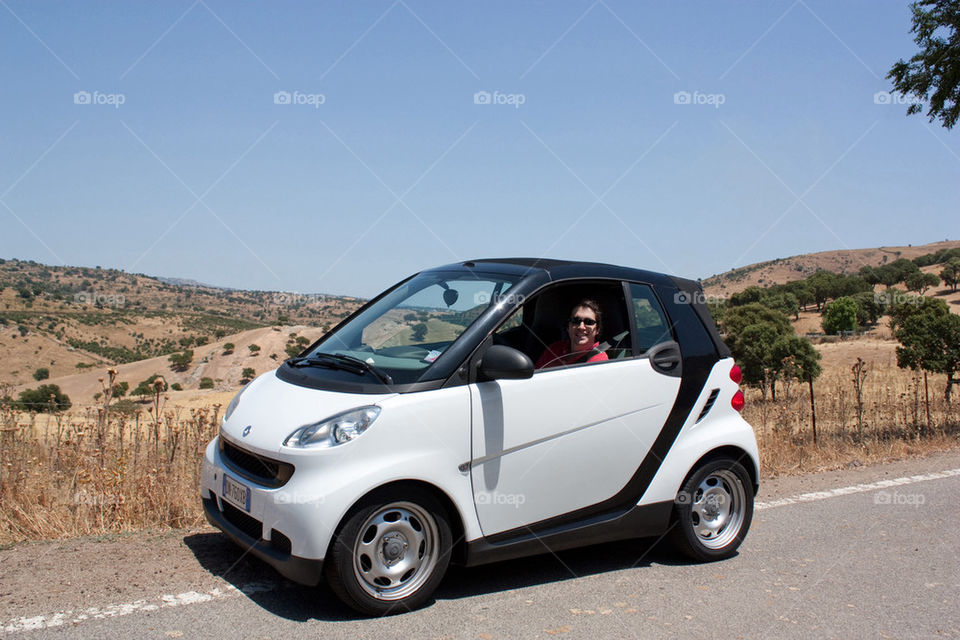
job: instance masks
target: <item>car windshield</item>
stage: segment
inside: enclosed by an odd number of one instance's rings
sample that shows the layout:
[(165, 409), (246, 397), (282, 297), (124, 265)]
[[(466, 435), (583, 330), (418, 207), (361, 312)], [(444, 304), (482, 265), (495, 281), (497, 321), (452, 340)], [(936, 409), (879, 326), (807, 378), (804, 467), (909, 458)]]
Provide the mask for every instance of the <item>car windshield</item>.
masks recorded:
[(314, 349), (290, 361), (291, 366), (324, 369), (342, 380), (355, 376), (358, 382), (368, 383), (403, 384), (434, 379), (442, 376), (442, 372), (433, 372), (432, 366), (443, 354), (491, 304), (498, 302), (516, 281), (515, 277), (467, 272), (432, 272), (420, 274), (404, 282), (364, 310), (349, 322), (324, 338)]

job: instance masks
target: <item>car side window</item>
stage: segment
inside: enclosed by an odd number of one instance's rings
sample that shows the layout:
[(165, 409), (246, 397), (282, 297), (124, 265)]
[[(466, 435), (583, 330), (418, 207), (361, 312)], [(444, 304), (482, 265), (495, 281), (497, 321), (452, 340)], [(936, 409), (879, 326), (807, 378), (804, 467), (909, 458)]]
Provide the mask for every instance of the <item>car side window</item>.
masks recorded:
[(630, 287), (633, 309), (635, 335), (638, 348), (636, 355), (641, 355), (657, 344), (673, 339), (672, 333), (665, 314), (651, 287), (631, 282)]

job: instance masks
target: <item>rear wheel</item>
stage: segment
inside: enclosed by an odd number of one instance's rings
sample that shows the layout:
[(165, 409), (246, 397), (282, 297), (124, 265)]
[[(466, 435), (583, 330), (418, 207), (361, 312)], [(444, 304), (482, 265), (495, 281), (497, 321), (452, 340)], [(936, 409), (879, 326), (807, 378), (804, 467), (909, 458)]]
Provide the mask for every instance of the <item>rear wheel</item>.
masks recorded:
[(685, 482), (677, 496), (675, 504), (676, 524), (672, 531), (672, 541), (679, 551), (698, 561), (709, 561), (727, 558), (733, 555), (744, 540), (752, 520), (754, 501), (753, 485), (744, 467), (734, 460), (724, 458), (709, 461), (697, 469)]
[(444, 509), (434, 498), (425, 492), (406, 490), (380, 494), (365, 501), (347, 518), (334, 538), (326, 567), (327, 581), (335, 593), (349, 606), (362, 613), (381, 616), (411, 610), (425, 603), (439, 584), (449, 563), (451, 544), (451, 532)]

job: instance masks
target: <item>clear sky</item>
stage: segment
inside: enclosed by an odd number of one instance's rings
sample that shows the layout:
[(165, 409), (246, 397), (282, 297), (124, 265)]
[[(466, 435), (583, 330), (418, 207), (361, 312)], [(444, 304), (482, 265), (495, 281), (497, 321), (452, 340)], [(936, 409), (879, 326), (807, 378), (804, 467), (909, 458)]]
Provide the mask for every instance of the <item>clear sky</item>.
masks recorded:
[(168, 0), (148, 3), (0, 1), (0, 256), (47, 263), (107, 267), (241, 288), (370, 296), (419, 269), (477, 257), (542, 256), (602, 261), (702, 278), (753, 262), (816, 251), (957, 239), (960, 141), (886, 94), (891, 63), (914, 54), (907, 1), (772, 0), (761, 2), (629, 2), (617, 0), (462, 2), (412, 0), (242, 3), (223, 0)]

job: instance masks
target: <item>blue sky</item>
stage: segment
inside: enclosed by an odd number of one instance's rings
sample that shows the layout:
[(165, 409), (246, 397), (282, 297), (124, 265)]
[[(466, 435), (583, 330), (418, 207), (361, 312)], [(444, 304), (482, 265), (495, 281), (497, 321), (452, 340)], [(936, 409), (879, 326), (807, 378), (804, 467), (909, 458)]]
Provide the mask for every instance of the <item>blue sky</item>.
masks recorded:
[(886, 99), (890, 64), (914, 54), (908, 2), (781, 0), (762, 2), (426, 2), (414, 1), (267, 3), (190, 0), (153, 3), (0, 1), (0, 256), (60, 264), (109, 267), (242, 288), (370, 296), (418, 269), (479, 257), (542, 256), (604, 261), (701, 278), (752, 262), (816, 251), (956, 239), (960, 147), (956, 135)]

